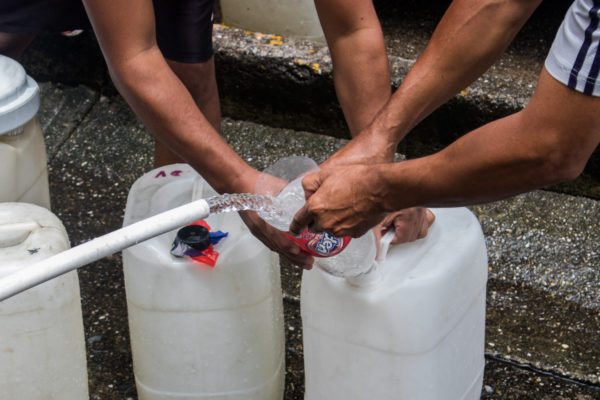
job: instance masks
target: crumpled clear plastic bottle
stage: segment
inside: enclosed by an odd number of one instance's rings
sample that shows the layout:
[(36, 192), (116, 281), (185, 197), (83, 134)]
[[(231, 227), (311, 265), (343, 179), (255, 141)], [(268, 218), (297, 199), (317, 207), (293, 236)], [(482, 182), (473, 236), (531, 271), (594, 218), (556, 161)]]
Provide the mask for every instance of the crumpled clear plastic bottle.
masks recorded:
[(315, 264), (320, 268), (332, 275), (346, 278), (359, 276), (368, 273), (374, 267), (377, 254), (375, 234), (370, 230), (364, 235), (358, 238), (353, 238), (343, 251), (331, 257), (315, 259)]
[[(315, 233), (305, 230), (300, 236), (295, 238), (291, 236), (304, 250), (315, 256), (315, 265), (332, 275), (340, 277), (355, 277), (370, 271), (376, 258), (376, 241), (373, 232), (371, 231), (359, 238), (336, 238), (324, 232), (320, 233)], [(283, 211), (276, 215), (272, 213), (259, 211), (259, 215), (271, 225), (280, 230), (287, 232), (295, 214), (305, 204), (305, 194), (301, 183), (302, 175), (289, 183), (276, 197)]]

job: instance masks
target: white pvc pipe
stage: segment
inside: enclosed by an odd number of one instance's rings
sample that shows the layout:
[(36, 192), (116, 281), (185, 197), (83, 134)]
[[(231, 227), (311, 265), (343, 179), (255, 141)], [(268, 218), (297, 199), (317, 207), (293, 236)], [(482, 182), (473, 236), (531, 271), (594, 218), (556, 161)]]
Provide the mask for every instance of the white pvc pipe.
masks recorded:
[(133, 245), (201, 219), (208, 217), (210, 213), (209, 205), (203, 198), (182, 206), (169, 210), (102, 236), (55, 255), (0, 279), (0, 302), (30, 288), (70, 271), (115, 253)]

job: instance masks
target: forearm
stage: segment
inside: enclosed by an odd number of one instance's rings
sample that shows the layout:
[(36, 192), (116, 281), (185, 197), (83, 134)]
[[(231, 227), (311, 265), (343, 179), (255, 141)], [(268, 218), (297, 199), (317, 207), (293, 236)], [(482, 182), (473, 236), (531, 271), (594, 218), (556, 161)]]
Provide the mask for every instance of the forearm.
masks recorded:
[(332, 56), (334, 60), (334, 81), (337, 95), (351, 134), (353, 137), (372, 122), (377, 112), (381, 110), (391, 96), (391, 85), (387, 57), (384, 49), (380, 51), (369, 46), (371, 40), (368, 36), (376, 33), (367, 32), (355, 33), (356, 38), (348, 38), (339, 42), (332, 51)]
[(390, 132), (398, 142), (419, 122), (459, 91), (470, 84), (488, 69), (503, 52), (535, 9), (542, 0), (494, 0), (490, 1), (470, 0), (454, 0), (437, 27), (426, 49), (416, 62), (375, 122), (374, 130)]
[(247, 187), (247, 175), (257, 174), (226, 143), (199, 110), (188, 91), (172, 72), (157, 49), (151, 49), (138, 55), (134, 58), (122, 63), (110, 63), (111, 75), (116, 86), (136, 114), (155, 136), (202, 174), (205, 179), (219, 192), (252, 192), (254, 187)]
[(552, 167), (541, 150), (531, 141), (524, 142), (519, 139), (519, 116), (511, 116), (487, 125), (463, 137), (442, 151), (433, 155), (386, 166), (382, 165), (377, 167), (379, 185), (388, 189), (381, 197), (383, 209), (390, 211), (415, 206), (441, 207), (446, 206), (462, 206), (487, 202), (504, 198), (552, 183), (560, 178), (549, 172)]
[(352, 136), (356, 135), (372, 121), (378, 111), (386, 104), (391, 94), (390, 76), (388, 62), (383, 35), (375, 10), (370, 0), (364, 0), (351, 2), (336, 0), (316, 0), (315, 3), (329, 48), (332, 59), (336, 92)]
[(574, 178), (580, 174), (600, 140), (600, 98), (584, 95), (568, 88), (551, 77), (544, 68), (541, 74), (536, 91), (527, 107), (518, 113), (490, 123), (467, 134), (443, 150), (433, 155), (392, 165), (378, 165), (374, 171), (373, 187), (386, 188), (380, 194), (381, 207), (390, 210), (400, 209), (413, 206), (456, 206), (473, 204), (501, 199), (512, 195)]

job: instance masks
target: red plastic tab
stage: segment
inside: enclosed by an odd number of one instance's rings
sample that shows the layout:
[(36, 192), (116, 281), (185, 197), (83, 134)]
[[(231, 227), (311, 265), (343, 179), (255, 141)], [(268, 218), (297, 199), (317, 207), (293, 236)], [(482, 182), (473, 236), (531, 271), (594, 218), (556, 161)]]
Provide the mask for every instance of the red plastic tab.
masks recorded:
[[(203, 255), (191, 258), (196, 261), (211, 267), (215, 267), (219, 254), (218, 252), (214, 250), (213, 245), (210, 245), (208, 248), (202, 251)], [(202, 226), (206, 228), (210, 231), (211, 229), (210, 225), (204, 220), (197, 220), (189, 225), (198, 225)]]
[(211, 244), (208, 248), (202, 251), (203, 255), (191, 258), (196, 261), (211, 267), (215, 267), (219, 254), (218, 252), (214, 250), (212, 245)]

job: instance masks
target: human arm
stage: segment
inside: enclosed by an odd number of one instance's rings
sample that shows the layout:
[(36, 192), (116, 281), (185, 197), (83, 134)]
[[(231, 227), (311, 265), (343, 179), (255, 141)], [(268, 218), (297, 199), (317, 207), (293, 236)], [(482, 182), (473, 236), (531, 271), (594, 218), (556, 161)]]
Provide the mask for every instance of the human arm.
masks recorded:
[[(417, 60), (389, 101), (377, 115), (373, 122), (359, 133), (358, 137), (364, 140), (371, 137), (386, 138), (394, 149), (407, 133), (434, 110), (476, 79), (492, 65), (506, 48), (523, 25), (542, 0), (511, 0), (505, 1), (453, 0), (434, 32), (429, 43), (421, 56)], [(363, 142), (352, 140), (342, 151), (352, 152), (365, 146)]]
[(461, 206), (496, 200), (575, 177), (582, 171), (591, 154), (600, 142), (600, 98), (585, 95), (570, 89), (550, 76), (544, 68), (541, 74), (536, 90), (528, 106), (520, 112), (485, 125), (465, 135), (440, 152), (429, 156), (394, 164), (380, 164), (373, 166), (352, 165), (321, 171), (307, 176), (303, 182), (304, 187), (313, 194), (296, 216), (290, 229), (295, 232), (307, 225), (313, 229), (326, 231), (338, 236), (359, 236), (383, 218), (386, 211), (418, 206)]
[[(191, 95), (169, 66), (156, 45), (153, 5), (150, 0), (130, 0), (125, 2), (114, 0), (83, 0), (107, 63), (110, 74), (117, 88), (137, 115), (154, 135), (193, 167), (220, 193), (253, 193), (259, 172), (250, 167), (230, 148), (197, 107)], [(281, 233), (268, 226), (254, 214), (247, 213), (242, 217), (253, 233), (271, 249), (277, 251), (295, 264), (304, 265), (312, 262), (310, 258), (299, 252), (299, 248)]]
[[(389, 73), (381, 29), (371, 2), (363, 1), (359, 3), (340, 0), (315, 0), (332, 55), (336, 88), (346, 118), (356, 118), (355, 110), (363, 110), (365, 116), (358, 121), (373, 121), (367, 125), (349, 123), (353, 139), (321, 165), (323, 169), (341, 164), (362, 163), (372, 164), (392, 161), (398, 143), (413, 127), (443, 103), (482, 74), (502, 53), (541, 1), (537, 0), (482, 1), (476, 0), (455, 0), (448, 9), (436, 29), (427, 47), (389, 101), (384, 101), (383, 93), (389, 94), (389, 89), (383, 89), (384, 85), (389, 85)], [(422, 227), (429, 227), (433, 220), (433, 213), (415, 207), (387, 217), (394, 222), (395, 228), (411, 226), (420, 221)], [(405, 233), (413, 232), (408, 238), (414, 240), (420, 236), (422, 229), (403, 229)], [(362, 55), (367, 57), (353, 60), (354, 55)], [(373, 108), (363, 108), (364, 104), (371, 104)], [(366, 87), (372, 87), (374, 92), (367, 92)], [(380, 65), (379, 70), (369, 64)], [(384, 221), (383, 230), (389, 221)], [(370, 58), (381, 61), (374, 63)], [(379, 214), (377, 221), (384, 215)], [(360, 64), (367, 66), (361, 69)]]
[[(328, 168), (340, 164), (364, 163), (368, 164), (393, 161), (396, 147), (393, 141), (379, 135), (358, 135), (360, 131), (367, 127), (381, 108), (385, 105), (391, 96), (390, 73), (383, 35), (380, 24), (371, 0), (361, 0), (350, 2), (343, 0), (314, 0), (332, 59), (334, 80), (337, 96), (353, 139), (349, 144), (322, 163), (321, 168)], [(389, 229), (396, 231), (396, 235), (392, 243), (413, 241), (424, 236), (433, 222), (434, 217), (430, 210), (420, 208), (413, 208), (388, 215), (383, 223), (374, 229), (376, 238)]]
[(153, 6), (150, 0), (132, 0), (125, 2), (114, 0), (83, 0), (108, 66), (109, 72), (117, 88), (136, 114), (154, 135), (201, 173), (206, 180), (219, 192), (251, 192), (258, 173), (244, 162), (224, 141), (201, 113), (188, 91), (171, 70), (156, 44)]
[[(429, 44), (392, 97), (377, 114), (372, 123), (362, 128), (348, 144), (334, 155), (323, 165), (323, 170), (332, 165), (352, 162), (380, 163), (390, 161), (400, 140), (419, 122), (458, 91), (473, 81), (489, 67), (505, 49), (537, 6), (541, 0), (480, 1), (476, 0), (455, 0), (448, 9), (436, 29)], [(417, 208), (410, 211), (406, 210), (399, 214), (402, 218), (410, 217), (429, 225), (433, 219), (432, 213), (423, 218), (422, 211)], [(368, 225), (383, 218), (384, 213), (378, 212), (370, 216)], [(416, 238), (420, 236), (420, 230), (415, 228)], [(338, 25), (332, 24), (334, 28), (340, 29)], [(375, 153), (369, 153), (370, 149), (375, 149)], [(359, 208), (353, 211), (360, 214)], [(388, 217), (397, 220), (393, 215)], [(339, 19), (346, 14), (341, 13)]]
[(395, 148), (387, 138), (365, 135), (357, 137), (359, 133), (370, 124), (377, 113), (387, 102), (391, 95), (390, 73), (383, 35), (380, 24), (371, 0), (359, 0), (350, 2), (346, 0), (315, 0), (315, 4), (332, 59), (334, 82), (337, 96), (352, 137), (351, 146), (346, 146), (323, 163), (322, 168), (339, 163), (374, 163), (394, 160)]
[(315, 4), (332, 59), (334, 81), (337, 97), (352, 136), (356, 134), (370, 123), (376, 114), (385, 104), (391, 95), (390, 75), (388, 62), (382, 30), (371, 0), (360, 0), (349, 2), (345, 0), (315, 0)]

